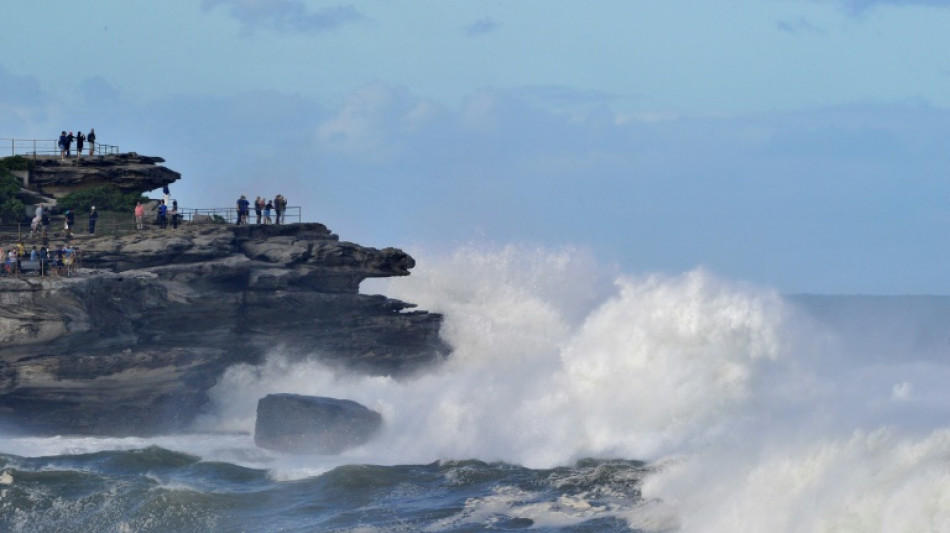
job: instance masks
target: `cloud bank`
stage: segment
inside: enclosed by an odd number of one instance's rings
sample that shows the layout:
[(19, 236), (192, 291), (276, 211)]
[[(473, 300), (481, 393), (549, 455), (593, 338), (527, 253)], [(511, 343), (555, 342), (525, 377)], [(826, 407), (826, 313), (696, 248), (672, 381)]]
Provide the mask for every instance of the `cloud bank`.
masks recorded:
[(366, 19), (353, 5), (343, 5), (323, 8), (314, 12), (310, 11), (302, 0), (202, 0), (202, 7), (209, 10), (221, 6), (227, 9), (228, 13), (243, 24), (247, 30), (262, 29), (308, 33), (327, 31)]

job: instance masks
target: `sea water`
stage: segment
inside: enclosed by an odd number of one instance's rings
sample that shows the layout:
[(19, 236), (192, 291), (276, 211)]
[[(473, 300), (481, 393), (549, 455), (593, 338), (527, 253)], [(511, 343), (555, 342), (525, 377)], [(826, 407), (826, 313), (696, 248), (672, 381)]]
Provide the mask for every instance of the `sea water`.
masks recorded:
[[(950, 298), (790, 295), (719, 277), (702, 269), (678, 274), (629, 274), (601, 264), (581, 249), (467, 246), (445, 255), (414, 249), (419, 265), (410, 277), (363, 284), (363, 292), (382, 293), (446, 315), (441, 335), (455, 350), (443, 364), (405, 380), (334, 372), (313, 360), (290, 360), (294, 339), (274, 348), (264, 365), (231, 367), (211, 392), (211, 402), (190, 433), (152, 438), (0, 437), (0, 531), (500, 531), (865, 532), (950, 531), (950, 327)], [(383, 414), (386, 426), (370, 443), (337, 456), (294, 456), (255, 448), (252, 437), (257, 399), (275, 391), (353, 399)]]

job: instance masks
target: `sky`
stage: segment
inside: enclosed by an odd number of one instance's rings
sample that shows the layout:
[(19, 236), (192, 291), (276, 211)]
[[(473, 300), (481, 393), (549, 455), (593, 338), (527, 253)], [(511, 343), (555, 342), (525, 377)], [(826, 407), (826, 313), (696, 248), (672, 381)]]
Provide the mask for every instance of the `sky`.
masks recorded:
[(95, 131), (100, 142), (163, 159), (183, 177), (170, 188), (184, 208), (232, 207), (238, 197), (285, 195), (307, 221), (322, 222), (348, 242), (442, 253), (472, 243), (579, 250), (634, 276), (706, 269), (722, 277), (793, 293), (950, 294), (950, 0), (431, 0), (194, 0), (29, 1), (5, 4), (0, 30), (0, 139), (54, 139), (60, 130)]

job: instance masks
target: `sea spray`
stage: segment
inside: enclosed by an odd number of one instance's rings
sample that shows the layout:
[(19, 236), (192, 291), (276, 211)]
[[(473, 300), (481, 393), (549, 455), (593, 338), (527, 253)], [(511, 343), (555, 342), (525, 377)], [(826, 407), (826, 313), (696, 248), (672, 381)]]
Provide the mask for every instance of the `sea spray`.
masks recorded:
[[(675, 275), (630, 275), (600, 266), (580, 249), (468, 246), (447, 255), (413, 252), (422, 259), (410, 277), (364, 284), (364, 290), (419, 303), (422, 308), (446, 314), (442, 335), (456, 349), (446, 361), (410, 379), (354, 375), (294, 356), (293, 338), (274, 348), (263, 366), (232, 366), (212, 391), (208, 412), (190, 434), (145, 438), (3, 437), (0, 465), (13, 479), (0, 496), (0, 528), (18, 531), (102, 530), (104, 524), (127, 524), (130, 530), (235, 530), (328, 529), (331, 521), (338, 530), (459, 530), (533, 528), (540, 531), (767, 532), (947, 531), (950, 394), (946, 324), (950, 318), (950, 298), (812, 297), (788, 296), (720, 278), (701, 269)], [(257, 399), (274, 391), (352, 398), (382, 413), (387, 424), (377, 439), (337, 456), (291, 456), (254, 448), (251, 436)]]
[(653, 458), (717, 430), (741, 412), (760, 365), (779, 357), (783, 304), (774, 293), (726, 283), (701, 270), (671, 277), (615, 277), (613, 285), (603, 283), (588, 257), (568, 251), (519, 251), (509, 246), (499, 250), (461, 250), (443, 261), (426, 262), (409, 278), (393, 284), (385, 291), (392, 297), (406, 296), (446, 315), (443, 336), (455, 349), (446, 363), (427, 374), (407, 380), (337, 374), (314, 361), (290, 363), (276, 351), (263, 367), (234, 367), (211, 393), (219, 418), (217, 429), (250, 429), (256, 398), (273, 391), (351, 398), (384, 414), (385, 427), (378, 439), (349, 454), (346, 458), (386, 464), (469, 458), (506, 461), (537, 468), (564, 465), (582, 457)]
[(342, 460), (397, 464), (456, 458), (499, 460), (536, 467), (563, 465), (585, 456), (652, 460), (643, 483), (643, 501), (622, 512), (632, 527), (653, 531), (928, 531), (946, 530), (948, 437), (940, 422), (949, 416), (948, 366), (936, 356), (942, 348), (932, 343), (910, 352), (908, 338), (880, 332), (916, 331), (893, 317), (864, 311), (864, 298), (837, 323), (821, 299), (783, 298), (772, 291), (723, 280), (701, 269), (677, 275), (632, 276), (601, 268), (577, 251), (508, 248), (468, 247), (446, 257), (426, 255), (412, 276), (376, 286), (387, 295), (419, 302), (426, 309), (445, 313), (444, 337), (455, 349), (450, 359), (432, 372), (409, 381), (339, 375), (314, 363), (289, 363), (277, 356), (261, 369), (236, 370), (215, 392), (229, 399), (228, 390), (286, 391), (351, 397), (384, 413), (388, 428), (378, 440)]
[(901, 436), (893, 430), (880, 429), (872, 432), (857, 431), (851, 437), (825, 438), (766, 446), (752, 452), (744, 447), (698, 451), (687, 458), (656, 469), (656, 473), (646, 479), (642, 489), (647, 504), (629, 512), (629, 523), (634, 527), (644, 527), (648, 518), (667, 524), (676, 524), (681, 531), (714, 533), (771, 531), (788, 533), (885, 531), (891, 533), (950, 531), (950, 468), (946, 465), (950, 451), (950, 431), (942, 430), (917, 438)]

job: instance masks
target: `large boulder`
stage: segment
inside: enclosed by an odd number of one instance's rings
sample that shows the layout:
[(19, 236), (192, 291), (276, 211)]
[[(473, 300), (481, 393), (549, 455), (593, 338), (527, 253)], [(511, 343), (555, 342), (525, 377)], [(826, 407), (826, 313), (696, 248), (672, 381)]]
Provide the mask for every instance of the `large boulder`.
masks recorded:
[(258, 447), (297, 454), (336, 454), (369, 441), (383, 424), (381, 415), (356, 402), (349, 400), (281, 393), (267, 395), (258, 402), (255, 432), (255, 443)]

